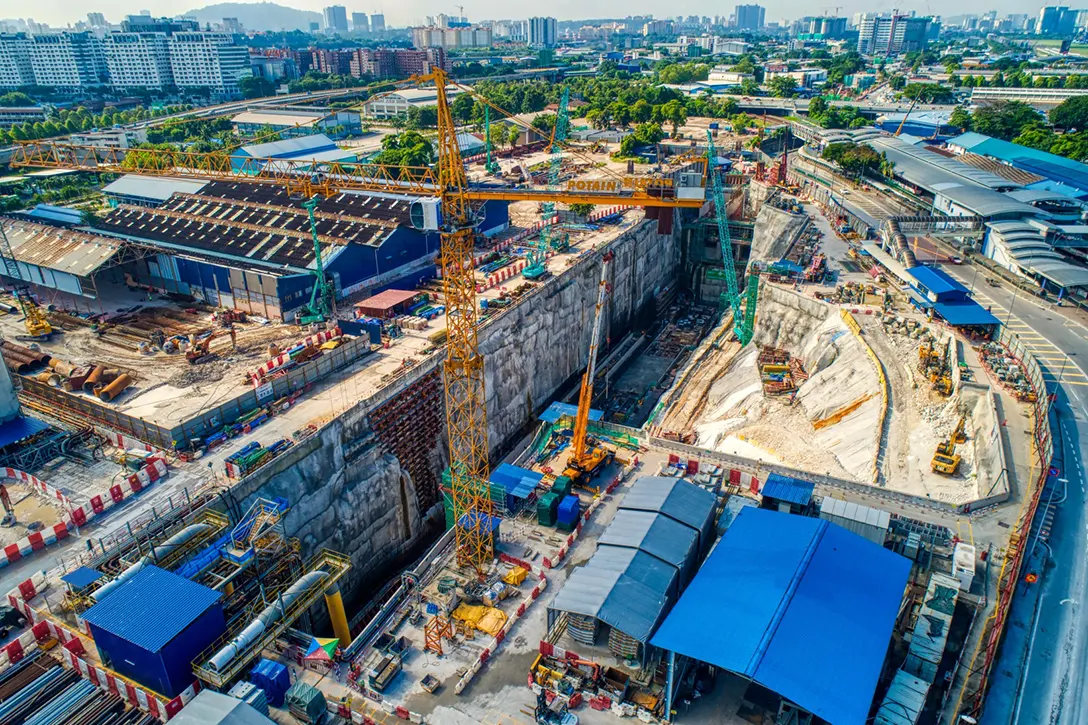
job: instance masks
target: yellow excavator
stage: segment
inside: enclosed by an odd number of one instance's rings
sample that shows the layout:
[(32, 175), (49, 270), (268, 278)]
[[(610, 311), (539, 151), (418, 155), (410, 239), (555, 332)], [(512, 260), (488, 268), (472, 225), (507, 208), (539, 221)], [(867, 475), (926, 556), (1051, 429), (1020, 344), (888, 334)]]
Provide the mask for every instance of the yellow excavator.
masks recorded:
[(947, 439), (939, 442), (931, 462), (932, 471), (950, 476), (955, 474), (961, 461), (961, 456), (955, 453), (957, 445), (964, 443), (966, 439), (965, 429), (966, 421), (965, 415), (961, 415), (957, 426)]
[(614, 252), (607, 251), (602, 258), (602, 267), (590, 346), (588, 364), (582, 380), (570, 454), (563, 475), (569, 477), (574, 485), (584, 487), (604, 468), (611, 464), (615, 455), (613, 451), (590, 441), (588, 437), (588, 426), (602, 322), (602, 312), (605, 299), (609, 290), (608, 273)]

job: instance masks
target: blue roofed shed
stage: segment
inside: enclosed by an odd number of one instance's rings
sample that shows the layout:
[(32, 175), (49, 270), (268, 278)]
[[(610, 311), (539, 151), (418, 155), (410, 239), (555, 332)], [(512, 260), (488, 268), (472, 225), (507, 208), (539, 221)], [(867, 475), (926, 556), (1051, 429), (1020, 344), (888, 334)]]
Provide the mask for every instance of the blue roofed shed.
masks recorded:
[(799, 513), (806, 509), (811, 503), (815, 484), (776, 473), (770, 473), (761, 492), (764, 508), (771, 508), (787, 512)]
[(912, 300), (916, 306), (940, 317), (950, 324), (958, 326), (990, 326), (999, 324), (999, 320), (991, 313), (971, 298), (966, 287), (939, 268), (923, 266), (915, 266), (906, 271), (914, 279)]
[[(492, 486), (498, 486), (503, 490), (505, 497), (504, 505), (507, 512), (516, 512), (530, 496), (543, 479), (543, 474), (529, 469), (523, 468), (507, 463), (502, 463), (492, 472), (489, 479)], [(495, 492), (493, 487), (492, 497), (494, 498)]]
[(88, 624), (103, 663), (123, 675), (168, 698), (178, 695), (195, 681), (190, 662), (226, 631), (226, 626), (219, 592), (154, 566), (147, 566), (84, 613), (83, 618)]
[(79, 591), (86, 588), (103, 577), (103, 573), (94, 569), (85, 566), (81, 566), (62, 576), (61, 580), (67, 584), (75, 591)]
[(908, 580), (910, 561), (838, 526), (822, 520), (753, 508), (742, 509), (650, 642), (668, 652), (671, 667), (678, 655), (713, 665), (753, 681), (828, 722), (838, 725), (861, 725), (866, 722)]

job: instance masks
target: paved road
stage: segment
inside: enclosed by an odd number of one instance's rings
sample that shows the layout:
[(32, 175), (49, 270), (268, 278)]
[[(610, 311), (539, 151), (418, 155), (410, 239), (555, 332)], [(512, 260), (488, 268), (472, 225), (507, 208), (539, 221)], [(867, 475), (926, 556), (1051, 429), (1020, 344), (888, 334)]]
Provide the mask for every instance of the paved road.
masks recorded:
[(1050, 389), (1059, 391), (1051, 422), (1055, 429), (1055, 462), (1060, 468), (1059, 480), (1053, 481), (1040, 507), (1040, 515), (1046, 514), (1045, 502), (1051, 499), (1054, 515), (1048, 542), (1032, 543), (1040, 565), (1028, 567), (1041, 573), (1040, 583), (1034, 586), (1021, 583), (1013, 605), (1006, 643), (995, 666), (991, 688), (982, 717), (982, 725), (1030, 724), (1077, 725), (1088, 723), (1088, 700), (1085, 696), (1088, 677), (1088, 633), (1083, 609), (1088, 600), (1088, 510), (1083, 453), (1088, 437), (1088, 330), (1078, 311), (1057, 308), (1019, 291), (986, 285), (984, 269), (976, 274), (973, 265), (943, 267), (974, 291), (974, 296), (1019, 335), (1041, 364)]

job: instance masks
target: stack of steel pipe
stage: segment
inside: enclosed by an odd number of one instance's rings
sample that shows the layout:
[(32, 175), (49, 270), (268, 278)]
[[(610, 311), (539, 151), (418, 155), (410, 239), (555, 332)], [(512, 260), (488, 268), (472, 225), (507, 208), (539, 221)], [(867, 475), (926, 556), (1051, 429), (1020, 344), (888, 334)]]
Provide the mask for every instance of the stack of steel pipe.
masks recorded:
[(50, 363), (51, 355), (5, 340), (0, 342), (0, 353), (11, 371), (18, 373), (26, 373)]

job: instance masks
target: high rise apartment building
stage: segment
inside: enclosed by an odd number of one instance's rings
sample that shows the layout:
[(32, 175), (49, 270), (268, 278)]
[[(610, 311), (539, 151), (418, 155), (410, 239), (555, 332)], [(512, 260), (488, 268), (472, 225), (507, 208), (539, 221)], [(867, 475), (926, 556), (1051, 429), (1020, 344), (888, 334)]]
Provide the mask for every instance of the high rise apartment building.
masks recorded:
[(175, 86), (170, 54), (170, 36), (160, 32), (132, 33), (121, 32), (107, 34), (103, 39), (103, 48), (111, 86), (116, 90), (126, 92), (138, 89), (163, 89)]
[(444, 48), (427, 48), (417, 49), (387, 48), (367, 49), (363, 48), (352, 51), (350, 61), (350, 74), (356, 77), (369, 77), (377, 79), (396, 77), (407, 77), (412, 75), (429, 73), (435, 66), (449, 71), (450, 63)]
[(420, 27), (412, 28), (412, 37), (413, 47), (417, 49), (430, 48), (441, 48), (447, 50), (458, 48), (483, 47), (490, 47), (492, 43), (492, 28), (485, 26), (477, 26), (446, 28), (436, 27)]
[(737, 28), (756, 30), (762, 28), (765, 23), (765, 7), (755, 4), (735, 5), (735, 23)]
[(34, 85), (34, 75), (30, 60), (30, 44), (28, 36), (24, 33), (2, 33), (0, 37), (0, 89), (11, 89)]
[(859, 34), (857, 50), (861, 55), (880, 56), (892, 56), (924, 49), (927, 43), (930, 18), (913, 17), (902, 15), (879, 16), (867, 14), (861, 18), (858, 27)]
[(370, 17), (370, 29), (372, 33), (377, 33), (384, 32), (386, 28), (383, 14), (372, 14)]
[(557, 20), (553, 17), (531, 17), (528, 21), (528, 42), (531, 47), (551, 48), (556, 46), (558, 42)]
[(370, 22), (367, 14), (355, 12), (351, 16), (351, 28), (353, 33), (358, 34), (365, 34), (370, 32)]
[(63, 32), (29, 36), (28, 51), (35, 85), (68, 91), (84, 89), (108, 84), (108, 73), (101, 43), (96, 36), (88, 32)]
[(180, 90), (207, 88), (219, 95), (237, 95), (239, 91), (238, 80), (252, 74), (247, 47), (236, 43), (232, 34), (217, 32), (183, 32), (172, 35), (170, 39), (170, 59), (175, 84)]
[(326, 32), (339, 33), (347, 34), (348, 28), (347, 12), (345, 6), (335, 5), (323, 8), (323, 14), (324, 24)]

